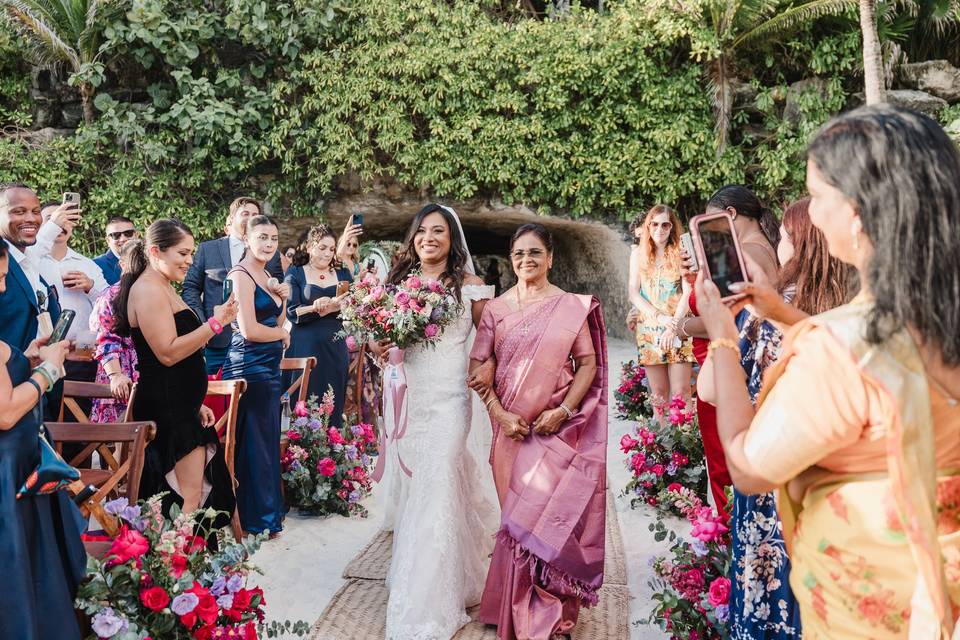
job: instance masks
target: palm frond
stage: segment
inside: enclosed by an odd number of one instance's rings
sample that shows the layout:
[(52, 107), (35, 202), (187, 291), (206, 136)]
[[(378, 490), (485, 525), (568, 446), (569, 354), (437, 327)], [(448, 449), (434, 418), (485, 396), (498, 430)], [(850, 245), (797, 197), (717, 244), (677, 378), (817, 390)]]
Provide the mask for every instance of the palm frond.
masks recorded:
[(29, 3), (22, 0), (0, 0), (0, 8), (4, 9), (7, 21), (33, 44), (39, 61), (48, 64), (52, 62), (65, 62), (74, 70), (79, 69), (80, 59), (75, 48), (61, 37), (53, 27), (32, 11), (34, 7), (28, 6), (36, 3)]
[(740, 34), (733, 42), (733, 47), (747, 46), (761, 40), (774, 33), (780, 33), (795, 29), (814, 20), (827, 16), (840, 15), (857, 7), (857, 0), (814, 0), (792, 7), (774, 16), (753, 28)]

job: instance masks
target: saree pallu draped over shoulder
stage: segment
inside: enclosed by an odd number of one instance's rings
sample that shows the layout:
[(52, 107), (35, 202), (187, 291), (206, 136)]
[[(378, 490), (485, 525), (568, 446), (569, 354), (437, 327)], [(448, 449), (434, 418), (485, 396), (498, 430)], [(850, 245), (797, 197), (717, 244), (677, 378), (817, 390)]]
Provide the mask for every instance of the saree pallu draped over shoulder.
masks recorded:
[(573, 363), (574, 357), (595, 354), (598, 371), (576, 414), (555, 435), (541, 436), (532, 432), (520, 444), (506, 437), (495, 423), (491, 462), (501, 506), (501, 524), (481, 605), (480, 620), (497, 626), (499, 639), (547, 640), (552, 634), (569, 632), (576, 623), (580, 606), (593, 606), (603, 580), (605, 519), (607, 415), (607, 373), (605, 327), (599, 302), (591, 296), (564, 294), (543, 302), (525, 316), (499, 305), (487, 305), (492, 317), (496, 308), (504, 309), (501, 321), (482, 323), (471, 357), (483, 361), (492, 353), (497, 357), (496, 391), (504, 408), (531, 423), (545, 410), (559, 407), (569, 389), (575, 373)]
[(789, 333), (781, 358), (764, 380), (764, 397), (784, 372), (795, 342), (817, 327), (826, 328), (836, 341), (838, 353), (847, 352), (866, 380), (879, 389), (883, 408), (882, 430), (886, 451), (886, 471), (832, 475), (808, 488), (801, 504), (792, 500), (784, 488), (778, 499), (783, 529), (793, 565), (791, 585), (800, 602), (805, 638), (908, 638), (912, 640), (947, 640), (960, 637), (954, 630), (960, 596), (960, 473), (957, 469), (938, 469), (930, 396), (922, 362), (911, 335), (902, 330), (878, 346), (863, 340), (867, 305), (852, 303), (812, 319)]

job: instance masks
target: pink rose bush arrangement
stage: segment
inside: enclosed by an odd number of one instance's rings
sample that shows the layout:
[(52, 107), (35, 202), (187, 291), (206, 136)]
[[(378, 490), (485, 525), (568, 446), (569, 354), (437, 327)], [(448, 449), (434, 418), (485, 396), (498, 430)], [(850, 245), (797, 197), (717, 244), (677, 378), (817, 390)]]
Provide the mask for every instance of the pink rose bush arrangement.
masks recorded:
[[(106, 503), (105, 509), (119, 519), (120, 530), (103, 559), (88, 557), (87, 578), (80, 586), (75, 605), (90, 618), (91, 639), (130, 640), (210, 640), (224, 638), (255, 640), (265, 633), (271, 637), (283, 632), (303, 636), (310, 630), (306, 622), (264, 624), (266, 602), (262, 590), (248, 583), (250, 574), (257, 570), (248, 560), (259, 546), (262, 537), (237, 544), (226, 529), (211, 534), (205, 527), (219, 514), (212, 509), (184, 515), (174, 506), (169, 519), (162, 514), (160, 495), (137, 505), (130, 505), (122, 498)], [(208, 545), (208, 539), (216, 539), (215, 550)]]
[(353, 285), (341, 304), (340, 317), (343, 323), (342, 336), (363, 344), (369, 340), (389, 340), (402, 349), (420, 343), (432, 344), (439, 340), (443, 330), (459, 314), (459, 306), (442, 283), (435, 280), (427, 280), (414, 273), (399, 285), (380, 284), (374, 276), (369, 275)]
[(620, 442), (621, 449), (626, 456), (625, 463), (632, 476), (625, 489), (625, 494), (631, 496), (631, 506), (636, 507), (647, 504), (667, 513), (683, 516), (684, 512), (675, 505), (675, 494), (681, 489), (689, 490), (695, 496), (705, 496), (707, 488), (706, 468), (701, 438), (694, 411), (688, 409), (683, 399), (677, 395), (669, 404), (669, 420), (662, 426), (657, 419), (649, 418), (638, 423), (633, 431), (624, 435)]
[(304, 512), (319, 515), (332, 514), (366, 516), (367, 511), (359, 502), (370, 494), (372, 486), (369, 472), (377, 452), (377, 435), (371, 425), (362, 423), (337, 429), (329, 424), (334, 405), (333, 392), (330, 388), (318, 405), (314, 397), (307, 403), (297, 403), (290, 428), (287, 433), (288, 445), (281, 458), (281, 476), (286, 488), (286, 495), (291, 504)]
[(648, 583), (652, 590), (655, 606), (645, 624), (657, 624), (672, 640), (724, 640), (728, 638), (726, 624), (729, 617), (730, 581), (728, 577), (731, 559), (729, 531), (722, 516), (703, 504), (700, 498), (688, 491), (676, 493), (675, 504), (692, 526), (689, 542), (667, 528), (661, 520), (649, 526), (657, 542), (668, 539), (671, 544), (669, 556), (656, 557), (651, 561), (655, 577)]
[(653, 417), (653, 412), (646, 380), (644, 368), (631, 360), (624, 364), (618, 386), (614, 393), (617, 415), (620, 419), (633, 420), (647, 420)]

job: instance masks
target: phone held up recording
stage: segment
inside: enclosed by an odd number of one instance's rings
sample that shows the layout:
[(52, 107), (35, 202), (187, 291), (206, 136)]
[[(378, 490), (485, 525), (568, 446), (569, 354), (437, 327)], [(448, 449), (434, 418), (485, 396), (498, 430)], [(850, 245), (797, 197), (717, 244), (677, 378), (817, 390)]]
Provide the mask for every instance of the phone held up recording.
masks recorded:
[(74, 320), (76, 313), (74, 310), (67, 309), (62, 310), (56, 325), (49, 337), (48, 344), (54, 344), (63, 340), (66, 336)]
[(233, 292), (233, 282), (229, 277), (224, 280), (223, 287), (223, 291), (222, 302), (225, 303), (228, 301)]
[(730, 214), (725, 212), (702, 214), (690, 219), (690, 232), (699, 265), (704, 271), (705, 277), (712, 280), (717, 287), (723, 301), (740, 299), (743, 295), (730, 290), (730, 284), (748, 281), (743, 255), (740, 243)]

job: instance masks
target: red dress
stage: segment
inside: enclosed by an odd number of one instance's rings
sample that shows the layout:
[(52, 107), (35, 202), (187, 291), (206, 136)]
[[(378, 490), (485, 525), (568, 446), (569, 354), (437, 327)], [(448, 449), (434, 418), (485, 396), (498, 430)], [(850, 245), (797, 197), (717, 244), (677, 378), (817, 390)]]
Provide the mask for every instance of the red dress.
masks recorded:
[[(710, 488), (721, 515), (727, 517), (727, 499), (725, 491), (732, 483), (726, 463), (725, 456), (719, 436), (715, 406), (708, 403), (697, 401), (697, 410), (698, 422), (705, 453)], [(693, 338), (693, 351), (698, 364), (702, 366), (707, 356), (709, 340), (700, 338)], [(695, 292), (691, 291), (689, 301), (691, 311), (697, 315)]]

